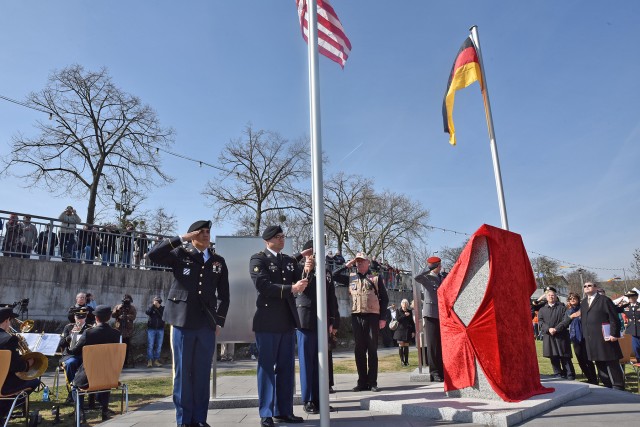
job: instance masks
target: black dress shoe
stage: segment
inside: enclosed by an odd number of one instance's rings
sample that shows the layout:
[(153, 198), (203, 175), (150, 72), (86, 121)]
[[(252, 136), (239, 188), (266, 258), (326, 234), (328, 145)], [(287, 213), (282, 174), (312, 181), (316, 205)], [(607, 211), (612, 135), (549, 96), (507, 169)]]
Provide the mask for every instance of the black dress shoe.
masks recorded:
[(273, 417), (276, 421), (280, 422), (293, 423), (304, 423), (304, 418), (293, 415), (288, 415), (286, 416), (277, 416)]
[(371, 386), (370, 390), (373, 392), (378, 392), (381, 390), (376, 386)]
[(114, 415), (115, 415), (115, 412), (109, 409), (105, 409), (107, 410), (102, 410), (101, 414), (102, 420), (103, 421), (105, 421), (109, 419)]
[(313, 402), (305, 402), (303, 406), (304, 413), (305, 412), (309, 414), (318, 414), (319, 412), (318, 406)]
[(177, 427), (190, 427), (190, 425), (188, 424), (177, 424)]
[(197, 423), (193, 423), (192, 422), (191, 427), (211, 427), (208, 423), (204, 422), (199, 422)]
[(261, 426), (264, 427), (273, 427), (274, 425), (274, 423), (272, 417), (262, 417), (261, 420)]
[(329, 389), (329, 393), (332, 394), (336, 393), (336, 392), (332, 386), (330, 386)]
[(368, 386), (362, 386), (358, 385), (351, 390), (354, 392), (366, 391), (370, 389), (369, 388)]

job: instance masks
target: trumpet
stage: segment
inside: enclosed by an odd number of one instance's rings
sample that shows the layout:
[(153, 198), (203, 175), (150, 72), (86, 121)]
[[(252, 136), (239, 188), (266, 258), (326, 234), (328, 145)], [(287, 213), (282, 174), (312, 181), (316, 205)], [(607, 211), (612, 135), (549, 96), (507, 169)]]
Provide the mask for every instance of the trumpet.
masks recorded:
[[(19, 334), (17, 330), (10, 326), (10, 333), (18, 338), (18, 351), (21, 355), (21, 359), (29, 364), (29, 360), (32, 360), (33, 362), (26, 372), (20, 372), (14, 373), (17, 377), (23, 380), (30, 380), (40, 377), (46, 370), (48, 366), (48, 357), (39, 352), (31, 352), (25, 339)], [(34, 325), (34, 321), (30, 319), (23, 321), (16, 319), (14, 319), (19, 326), (20, 333), (27, 333), (33, 329)]]

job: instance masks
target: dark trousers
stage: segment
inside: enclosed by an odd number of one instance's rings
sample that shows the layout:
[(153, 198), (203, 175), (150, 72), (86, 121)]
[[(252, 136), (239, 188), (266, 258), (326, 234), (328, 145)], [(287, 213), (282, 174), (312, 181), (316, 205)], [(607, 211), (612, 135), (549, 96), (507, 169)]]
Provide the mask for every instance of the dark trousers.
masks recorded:
[(334, 379), (333, 366), (332, 351), (328, 351), (328, 361), (329, 381), (329, 386), (332, 387), (334, 386)]
[[(81, 365), (74, 377), (73, 381), (73, 385), (80, 388), (87, 388), (89, 385), (85, 370), (83, 365)], [(103, 412), (107, 410), (109, 402), (110, 396), (110, 391), (95, 394), (96, 398), (102, 407)], [(84, 410), (84, 395), (82, 395), (80, 403), (80, 408)], [(93, 395), (90, 395), (90, 405), (91, 401)], [(75, 401), (75, 394), (74, 399)]]
[(319, 402), (319, 372), (318, 349), (318, 335), (316, 330), (300, 329), (295, 333), (297, 334), (298, 352), (300, 375), (301, 397), (304, 402)]
[(354, 353), (358, 376), (357, 386), (365, 388), (377, 386), (378, 360), (377, 352), (379, 329), (379, 315), (375, 314), (352, 314), (352, 326), (355, 343)]
[(575, 379), (575, 371), (572, 363), (571, 358), (567, 357), (553, 356), (549, 358), (555, 375), (557, 375), (563, 378), (572, 377), (572, 379)]
[(596, 369), (594, 363), (588, 359), (585, 340), (584, 339), (578, 343), (574, 342), (572, 343), (575, 356), (582, 371), (584, 376), (585, 376), (590, 384), (598, 385), (598, 378), (596, 373)]
[(292, 331), (284, 333), (255, 332), (256, 342), (259, 352), (257, 374), (260, 417), (287, 416), (293, 415), (293, 404), (295, 365), (294, 357), (295, 341), (295, 335)]
[(624, 390), (625, 386), (625, 380), (621, 366), (617, 359), (612, 361), (594, 361), (597, 368), (600, 379), (605, 387), (610, 388), (614, 388), (620, 390)]
[(632, 336), (632, 347), (634, 351), (637, 362), (640, 363), (640, 337), (636, 336)]
[(212, 360), (215, 348), (216, 337), (214, 330), (207, 326), (196, 329), (190, 329), (171, 326), (171, 345), (173, 356), (174, 379), (173, 384), (173, 400), (176, 410), (176, 418), (177, 424), (193, 424), (206, 422), (210, 395), (210, 376)]
[(426, 340), (426, 353), (429, 370), (432, 380), (436, 377), (443, 379), (443, 374), (442, 347), (441, 342), (441, 333), (439, 319), (430, 317), (424, 317)]

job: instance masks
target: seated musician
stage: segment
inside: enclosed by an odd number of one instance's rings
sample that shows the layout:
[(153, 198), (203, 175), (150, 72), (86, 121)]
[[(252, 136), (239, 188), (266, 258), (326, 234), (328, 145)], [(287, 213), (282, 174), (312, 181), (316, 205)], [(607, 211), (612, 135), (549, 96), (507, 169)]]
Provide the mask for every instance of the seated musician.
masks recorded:
[[(19, 317), (13, 311), (11, 307), (2, 307), (0, 310), (0, 350), (11, 350), (11, 357), (9, 371), (1, 389), (2, 393), (6, 395), (14, 393), (26, 388), (31, 388), (30, 394), (40, 383), (39, 379), (24, 380), (17, 377), (15, 373), (28, 371), (34, 361), (30, 358), (27, 362), (21, 358), (19, 351), (19, 341), (18, 337), (10, 332), (11, 328), (11, 319)], [(0, 402), (0, 416), (5, 417), (11, 406), (11, 401), (5, 400)]]
[[(82, 356), (81, 354), (77, 356), (69, 353), (69, 347), (77, 342), (78, 339), (89, 326), (86, 322), (88, 311), (84, 306), (75, 311), (74, 316), (75, 322), (66, 325), (62, 333), (59, 345), (59, 350), (62, 354), (60, 361), (64, 363), (64, 368), (68, 382), (71, 383), (76, 375), (77, 370), (82, 363)], [(71, 396), (69, 395), (66, 403), (72, 403), (73, 401)]]
[[(119, 331), (111, 327), (108, 323), (111, 317), (111, 306), (99, 305), (94, 312), (96, 323), (95, 327), (87, 328), (78, 339), (77, 342), (69, 347), (69, 353), (76, 356), (81, 356), (83, 347), (87, 345), (114, 343), (119, 343), (121, 338)], [(102, 407), (102, 419), (107, 420), (112, 412), (108, 408), (110, 392), (97, 393), (97, 399), (100, 403)], [(73, 381), (74, 385), (80, 388), (86, 388), (89, 384), (83, 365), (81, 365), (77, 372)], [(79, 406), (83, 409), (83, 401)]]

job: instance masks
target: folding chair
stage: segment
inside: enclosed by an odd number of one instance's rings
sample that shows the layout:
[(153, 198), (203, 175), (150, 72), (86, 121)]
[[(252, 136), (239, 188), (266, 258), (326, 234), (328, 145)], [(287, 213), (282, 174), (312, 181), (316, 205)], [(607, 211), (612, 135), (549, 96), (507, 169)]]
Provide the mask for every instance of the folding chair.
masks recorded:
[(621, 349), (623, 356), (619, 361), (622, 367), (625, 378), (626, 380), (626, 366), (629, 365), (633, 370), (635, 372), (638, 383), (638, 389), (640, 392), (640, 364), (638, 360), (636, 360), (632, 345), (632, 339), (631, 335), (625, 334), (619, 341)]
[(126, 344), (118, 343), (111, 343), (109, 344), (102, 344), (90, 345), (83, 347), (83, 364), (87, 379), (89, 384), (87, 388), (80, 388), (74, 385), (72, 386), (75, 399), (76, 409), (75, 413), (76, 417), (76, 426), (80, 427), (81, 416), (80, 407), (80, 396), (93, 394), (110, 391), (113, 389), (119, 389), (122, 391), (121, 398), (121, 414), (128, 410), (128, 387), (125, 383), (120, 383), (119, 379), (126, 354)]
[(65, 363), (61, 361), (56, 368), (54, 378), (53, 387), (55, 390), (55, 397), (56, 401), (59, 401), (59, 386), (61, 372), (65, 379), (65, 384), (69, 395), (71, 395), (71, 385), (66, 374)]
[(11, 360), (11, 351), (7, 350), (0, 350), (0, 400), (11, 400), (12, 404), (3, 427), (8, 425), (9, 421), (17, 403), (20, 398), (24, 398), (24, 408), (25, 426), (29, 427), (29, 392), (33, 389), (27, 388), (4, 396), (1, 391), (1, 387), (4, 383), (7, 377)]

